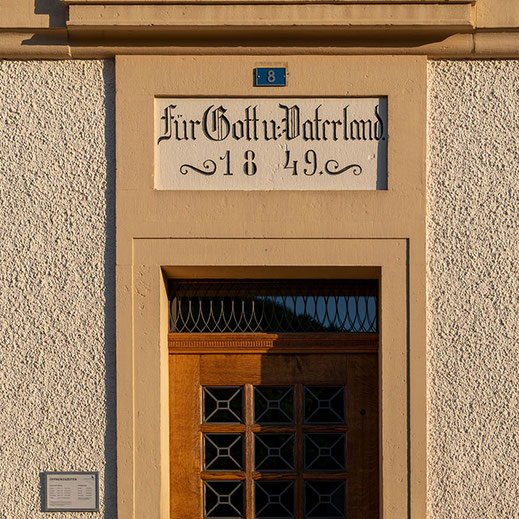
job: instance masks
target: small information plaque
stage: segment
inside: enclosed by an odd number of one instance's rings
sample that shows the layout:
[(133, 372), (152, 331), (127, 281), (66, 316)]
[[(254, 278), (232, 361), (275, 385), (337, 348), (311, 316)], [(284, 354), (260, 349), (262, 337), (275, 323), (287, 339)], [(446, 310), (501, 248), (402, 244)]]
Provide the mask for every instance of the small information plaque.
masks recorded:
[(47, 512), (56, 511), (99, 511), (99, 485), (98, 472), (44, 472), (44, 498), (43, 511)]

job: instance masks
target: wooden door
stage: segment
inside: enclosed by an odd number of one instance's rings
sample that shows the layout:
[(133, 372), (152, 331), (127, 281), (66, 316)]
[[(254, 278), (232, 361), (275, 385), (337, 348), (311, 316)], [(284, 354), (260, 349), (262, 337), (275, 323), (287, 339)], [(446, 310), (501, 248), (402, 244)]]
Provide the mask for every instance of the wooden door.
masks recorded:
[(268, 518), (287, 519), (335, 518), (362, 519), (377, 518), (379, 505), (378, 402), (378, 372), (376, 351), (360, 352), (358, 348), (343, 352), (336, 347), (333, 353), (300, 353), (301, 349), (280, 349), (281, 353), (222, 353), (213, 339), (207, 353), (171, 353), (170, 358), (170, 433), (171, 519), (233, 518), (256, 519)]

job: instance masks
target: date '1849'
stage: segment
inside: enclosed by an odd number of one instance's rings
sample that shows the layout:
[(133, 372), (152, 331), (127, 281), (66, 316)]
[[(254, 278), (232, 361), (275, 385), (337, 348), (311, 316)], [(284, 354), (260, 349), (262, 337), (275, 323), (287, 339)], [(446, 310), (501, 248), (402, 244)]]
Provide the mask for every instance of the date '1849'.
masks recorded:
[[(329, 159), (319, 163), (317, 153), (312, 149), (308, 149), (300, 160), (292, 160), (290, 149), (285, 151), (285, 160), (283, 168), (291, 171), (293, 176), (300, 174), (307, 176), (312, 176), (316, 174), (321, 175), (325, 173), (331, 175), (339, 175), (346, 172), (350, 172), (356, 176), (362, 174), (362, 167), (358, 164), (349, 164), (341, 166), (337, 160), (333, 159)], [(207, 159), (202, 162), (201, 166), (196, 166), (192, 164), (184, 164), (180, 166), (180, 173), (184, 175), (193, 172), (208, 176), (213, 175), (219, 171), (222, 171), (224, 176), (233, 176), (233, 171), (231, 164), (231, 151), (227, 150), (223, 156), (219, 157), (219, 163), (211, 159)], [(257, 173), (258, 167), (255, 161), (256, 155), (254, 151), (250, 150), (246, 150), (244, 154), (243, 161), (242, 173), (248, 176), (252, 176)]]

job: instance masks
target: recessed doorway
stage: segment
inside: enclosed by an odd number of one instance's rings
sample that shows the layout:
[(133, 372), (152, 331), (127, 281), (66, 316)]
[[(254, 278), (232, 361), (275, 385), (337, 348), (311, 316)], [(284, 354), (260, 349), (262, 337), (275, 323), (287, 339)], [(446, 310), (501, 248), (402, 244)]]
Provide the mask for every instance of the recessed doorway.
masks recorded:
[(378, 316), (377, 281), (275, 280), (205, 281), (170, 282), (169, 378), (170, 382), (170, 493), (171, 519), (377, 519), (379, 515)]

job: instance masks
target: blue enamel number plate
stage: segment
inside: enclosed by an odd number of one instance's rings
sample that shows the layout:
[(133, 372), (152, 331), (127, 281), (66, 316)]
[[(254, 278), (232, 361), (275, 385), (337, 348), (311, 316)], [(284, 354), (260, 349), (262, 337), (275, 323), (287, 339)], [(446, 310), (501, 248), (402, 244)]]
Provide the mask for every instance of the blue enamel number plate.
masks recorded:
[(286, 86), (286, 68), (256, 68), (254, 72), (254, 86), (262, 87), (267, 86)]

